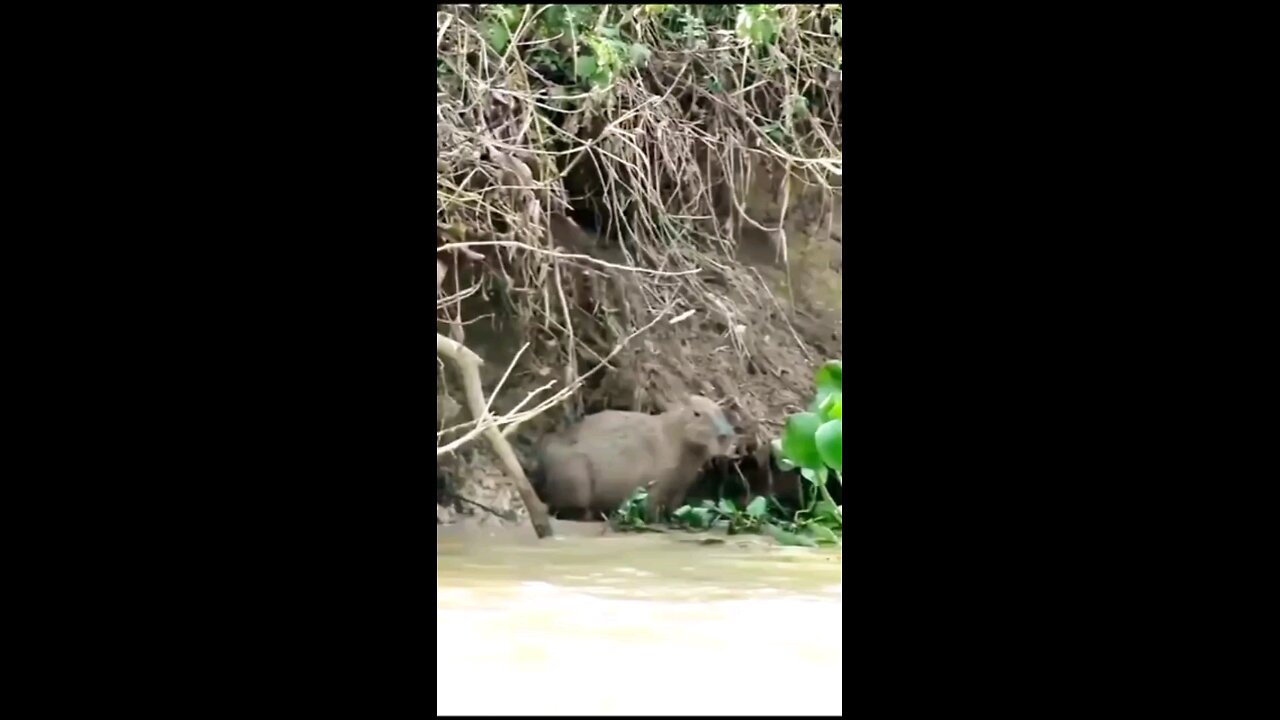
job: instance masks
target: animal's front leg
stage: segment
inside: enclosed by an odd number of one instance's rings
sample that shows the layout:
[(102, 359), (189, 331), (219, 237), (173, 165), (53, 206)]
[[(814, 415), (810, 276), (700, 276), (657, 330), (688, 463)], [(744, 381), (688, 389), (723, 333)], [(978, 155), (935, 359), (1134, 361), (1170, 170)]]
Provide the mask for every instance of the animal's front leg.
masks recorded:
[(660, 483), (650, 485), (646, 501), (646, 522), (649, 524), (657, 524), (661, 519), (662, 512), (668, 505), (666, 497), (667, 488)]
[(667, 494), (665, 506), (672, 509), (677, 509), (683, 506), (685, 502), (689, 488), (688, 486), (673, 487)]

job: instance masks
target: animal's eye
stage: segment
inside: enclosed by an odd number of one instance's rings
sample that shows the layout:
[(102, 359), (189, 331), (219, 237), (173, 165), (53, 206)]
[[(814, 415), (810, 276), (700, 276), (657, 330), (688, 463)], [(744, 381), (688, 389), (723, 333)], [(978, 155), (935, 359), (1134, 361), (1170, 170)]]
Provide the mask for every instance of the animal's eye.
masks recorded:
[(693, 413), (695, 417), (701, 417), (701, 413), (698, 411), (694, 411), (694, 413)]

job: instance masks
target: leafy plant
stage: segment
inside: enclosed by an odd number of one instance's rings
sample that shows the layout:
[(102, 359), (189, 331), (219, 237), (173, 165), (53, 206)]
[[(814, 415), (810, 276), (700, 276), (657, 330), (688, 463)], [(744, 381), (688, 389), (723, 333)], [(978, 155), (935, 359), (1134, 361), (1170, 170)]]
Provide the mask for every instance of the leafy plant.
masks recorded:
[(619, 507), (615, 512), (612, 519), (615, 526), (620, 529), (641, 530), (647, 529), (646, 516), (647, 489), (642, 487), (636, 489)]
[[(806, 493), (802, 490), (802, 509), (790, 516), (776, 500), (757, 496), (744, 508), (739, 508), (733, 500), (724, 497), (717, 502), (705, 499), (699, 506), (685, 505), (671, 513), (672, 525), (691, 530), (707, 530), (721, 525), (730, 533), (764, 532), (782, 544), (808, 546), (839, 543), (842, 539), (842, 507), (834, 501), (827, 488), (828, 479), (833, 477), (842, 484), (842, 361), (829, 361), (818, 370), (815, 378), (816, 394), (808, 411), (793, 415), (786, 420), (782, 437), (773, 442), (774, 454), (783, 470), (797, 469), (811, 489)], [(622, 528), (645, 529), (646, 489), (640, 488), (615, 513), (615, 523)]]
[(757, 4), (755, 5), (744, 5), (737, 16), (736, 25), (736, 30), (739, 36), (757, 45), (770, 45), (778, 35), (780, 23), (776, 5), (769, 5)]
[[(840, 543), (844, 532), (844, 506), (838, 505), (827, 488), (828, 478), (844, 485), (844, 366), (839, 359), (824, 363), (814, 376), (815, 398), (807, 411), (789, 416), (782, 430), (782, 437), (773, 442), (773, 453), (783, 470), (797, 469), (810, 488), (808, 493), (801, 486), (801, 510), (790, 516), (771, 498), (757, 497), (741, 509), (731, 500), (722, 497), (717, 503), (706, 499), (699, 506), (685, 505), (670, 514), (674, 525), (691, 530), (705, 530), (723, 525), (731, 533), (766, 533), (781, 543), (808, 546)], [(618, 509), (615, 520), (619, 528), (645, 529), (645, 488), (638, 488)]]
[(827, 488), (828, 479), (833, 476), (842, 486), (842, 361), (835, 360), (826, 362), (815, 375), (816, 395), (808, 411), (787, 418), (781, 438), (773, 442), (774, 454), (783, 470), (799, 469), (801, 475), (812, 488), (808, 496), (811, 500), (805, 508), (796, 514), (796, 522), (804, 526), (811, 526), (818, 535), (842, 533), (842, 506), (836, 504)]

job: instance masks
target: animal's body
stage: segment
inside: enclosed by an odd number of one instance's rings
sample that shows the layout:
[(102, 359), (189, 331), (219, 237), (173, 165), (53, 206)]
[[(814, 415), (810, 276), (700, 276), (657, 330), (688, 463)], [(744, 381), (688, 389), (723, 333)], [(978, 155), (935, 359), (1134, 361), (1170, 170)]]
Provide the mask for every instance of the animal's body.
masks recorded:
[(591, 415), (566, 431), (544, 437), (539, 450), (544, 499), (553, 512), (580, 515), (592, 520), (616, 510), (637, 488), (648, 486), (647, 521), (656, 522), (663, 511), (679, 508), (704, 463), (712, 456), (730, 452), (733, 431), (717, 404), (702, 396), (691, 396), (684, 404), (659, 415), (620, 411), (606, 411)]

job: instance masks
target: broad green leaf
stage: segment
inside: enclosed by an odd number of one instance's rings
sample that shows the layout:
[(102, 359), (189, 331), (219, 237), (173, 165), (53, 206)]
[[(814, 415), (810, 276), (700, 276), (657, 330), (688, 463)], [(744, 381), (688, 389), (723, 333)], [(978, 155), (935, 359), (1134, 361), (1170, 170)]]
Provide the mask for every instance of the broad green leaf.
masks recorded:
[(822, 459), (818, 452), (814, 435), (823, 422), (818, 415), (813, 413), (798, 413), (788, 418), (783, 430), (782, 447), (785, 457), (801, 467), (810, 468), (822, 468)]
[(819, 406), (833, 393), (842, 391), (842, 361), (833, 360), (825, 363), (815, 374), (815, 384), (817, 391), (817, 398)]
[(828, 475), (826, 466), (822, 466), (817, 468), (802, 468), (800, 472), (802, 476), (812, 484), (816, 486), (825, 484)]
[(588, 79), (597, 73), (597, 62), (595, 57), (590, 55), (580, 55), (577, 59), (575, 70), (575, 76), (582, 79)]
[(694, 520), (690, 524), (695, 527), (700, 528), (706, 528), (710, 527), (712, 518), (711, 510), (707, 508), (695, 508), (689, 517)]
[(760, 16), (751, 28), (752, 39), (759, 44), (768, 44), (772, 42), (776, 36), (777, 32), (777, 28), (776, 24), (772, 18), (768, 16)]
[(772, 456), (780, 470), (787, 471), (794, 469), (797, 465), (786, 458), (782, 445), (782, 441), (779, 437), (771, 441)]
[(487, 28), (489, 41), (494, 50), (500, 54), (504, 53), (509, 41), (509, 32), (505, 24), (501, 22), (489, 23)]
[(842, 472), (842, 420), (836, 419), (827, 422), (820, 426), (815, 434), (815, 438), (818, 452), (823, 462), (838, 472)]
[(815, 385), (819, 387), (830, 385), (837, 389), (842, 387), (842, 360), (829, 360), (822, 365), (815, 374)]
[(732, 516), (737, 513), (736, 504), (731, 500), (726, 498), (720, 500), (719, 504), (717, 509), (724, 514)]
[(818, 413), (823, 419), (834, 419), (833, 408), (842, 402), (842, 391), (834, 391), (827, 395), (819, 406)]
[(595, 74), (591, 76), (591, 81), (592, 85), (598, 88), (605, 88), (612, 84), (613, 80), (613, 72), (606, 68), (598, 70)]
[(764, 530), (782, 545), (816, 547), (816, 543), (813, 539), (792, 533), (777, 527), (766, 522), (763, 526)]
[(745, 512), (751, 517), (759, 519), (765, 517), (767, 510), (767, 499), (763, 496), (756, 496), (748, 505)]
[(816, 523), (807, 526), (807, 529), (815, 536), (818, 541), (833, 544), (838, 543), (838, 538), (832, 530), (822, 525)]

